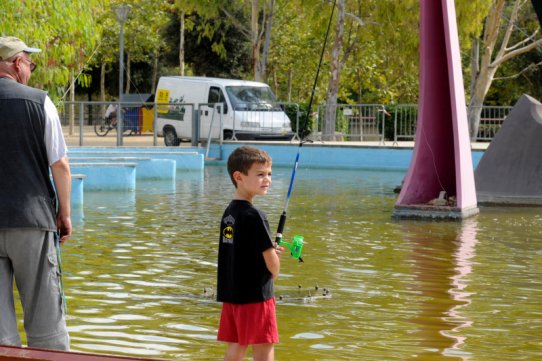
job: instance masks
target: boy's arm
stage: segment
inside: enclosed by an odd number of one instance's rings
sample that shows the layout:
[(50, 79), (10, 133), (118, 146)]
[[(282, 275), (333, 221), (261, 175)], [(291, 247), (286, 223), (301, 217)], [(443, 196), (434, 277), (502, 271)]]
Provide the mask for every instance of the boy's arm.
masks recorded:
[(279, 256), (283, 249), (282, 247), (277, 247), (276, 249), (271, 247), (264, 251), (263, 255), (267, 268), (272, 275), (272, 279), (275, 280), (278, 278), (280, 270), (280, 260)]

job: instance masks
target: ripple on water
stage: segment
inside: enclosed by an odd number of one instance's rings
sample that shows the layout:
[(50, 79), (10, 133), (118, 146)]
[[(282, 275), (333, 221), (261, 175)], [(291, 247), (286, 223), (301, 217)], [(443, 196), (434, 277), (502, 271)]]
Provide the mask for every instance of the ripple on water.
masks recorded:
[[(305, 236), (304, 264), (283, 257), (276, 293), (301, 299), (317, 285), (331, 289), (334, 297), (309, 302), (297, 301), (277, 302), (281, 343), (277, 348), (277, 359), (303, 361), (322, 360), (345, 361), (360, 359), (400, 361), (409, 359), (456, 360), (464, 357), (474, 360), (510, 360), (519, 355), (535, 360), (542, 352), (540, 342), (542, 308), (539, 299), (542, 246), (542, 223), (539, 209), (519, 208), (483, 208), (473, 222), (447, 222), (391, 221), (395, 195), (390, 191), (404, 178), (404, 172), (383, 172), (304, 169), (298, 169), (295, 191), (291, 200), (285, 235), (299, 234)], [(206, 167), (205, 174), (192, 179), (179, 172), (175, 191), (149, 191), (154, 184), (147, 184), (128, 194), (85, 194), (84, 220), (63, 249), (64, 268), (69, 309), (68, 324), (74, 350), (141, 356), (195, 360), (220, 359), (224, 348), (215, 342), (221, 305), (203, 294), (205, 290), (213, 290), (216, 284), (217, 224), (230, 197), (231, 182), (223, 167)], [(255, 204), (267, 213), (271, 227), (277, 224), (289, 184), (290, 170), (278, 167), (273, 174), (275, 181), (269, 196), (256, 199)]]
[(324, 336), (320, 334), (307, 332), (305, 333), (300, 333), (295, 335), (290, 338), (294, 339), (319, 339), (324, 338)]

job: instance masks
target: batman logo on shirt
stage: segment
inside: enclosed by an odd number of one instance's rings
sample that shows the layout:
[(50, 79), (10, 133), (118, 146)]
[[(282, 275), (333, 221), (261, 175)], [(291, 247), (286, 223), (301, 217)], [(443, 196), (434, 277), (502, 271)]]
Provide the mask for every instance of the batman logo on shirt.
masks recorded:
[(233, 237), (233, 228), (232, 226), (228, 226), (224, 228), (223, 232), (223, 236), (228, 239), (232, 239)]

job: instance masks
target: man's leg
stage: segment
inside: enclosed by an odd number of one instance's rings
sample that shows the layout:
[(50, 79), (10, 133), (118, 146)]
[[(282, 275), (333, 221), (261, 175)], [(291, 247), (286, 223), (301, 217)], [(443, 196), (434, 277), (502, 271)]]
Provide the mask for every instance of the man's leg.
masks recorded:
[(4, 231), (0, 231), (0, 345), (21, 346), (21, 342), (18, 330), (14, 305), (13, 290), (13, 270), (11, 262), (5, 251), (5, 245), (12, 240), (6, 240), (10, 232)]
[(245, 355), (247, 350), (247, 346), (243, 346), (237, 343), (228, 343), (228, 346), (224, 360), (225, 361), (242, 361)]
[(254, 344), (253, 347), (253, 360), (256, 361), (274, 361), (274, 344)]
[(12, 259), (16, 283), (20, 293), (24, 311), (24, 324), (29, 347), (69, 350), (69, 338), (66, 326), (62, 302), (62, 297), (60, 289), (60, 277), (55, 246), (52, 232), (25, 230), (13, 232), (18, 234), (16, 240), (6, 247)]

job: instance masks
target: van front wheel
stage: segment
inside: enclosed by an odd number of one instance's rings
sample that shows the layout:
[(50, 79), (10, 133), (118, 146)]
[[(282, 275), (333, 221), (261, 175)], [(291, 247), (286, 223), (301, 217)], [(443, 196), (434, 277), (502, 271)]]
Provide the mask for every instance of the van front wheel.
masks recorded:
[(224, 130), (223, 139), (226, 140), (231, 140), (233, 137), (233, 132), (230, 130)]
[(171, 127), (165, 127), (163, 131), (164, 138), (164, 142), (166, 146), (179, 146), (179, 145), (181, 141), (177, 136), (175, 129)]

